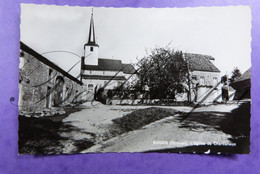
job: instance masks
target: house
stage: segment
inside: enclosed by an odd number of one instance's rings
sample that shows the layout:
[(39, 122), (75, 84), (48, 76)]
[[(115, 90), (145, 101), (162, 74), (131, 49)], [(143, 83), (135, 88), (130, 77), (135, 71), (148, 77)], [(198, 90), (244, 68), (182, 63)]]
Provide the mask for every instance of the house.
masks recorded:
[(115, 88), (123, 84), (124, 85), (130, 84), (137, 77), (135, 68), (130, 64), (125, 64), (120, 60), (100, 58), (98, 57), (99, 45), (96, 43), (94, 25), (93, 14), (92, 12), (91, 16), (89, 32), (88, 40), (84, 47), (84, 55), (81, 61), (81, 72), (80, 79), (83, 83), (84, 88), (93, 96), (94, 90), (96, 86), (99, 88), (103, 87), (106, 90)]
[(20, 42), (20, 46), (19, 83), (19, 111), (28, 111), (30, 112), (47, 110), (59, 106), (77, 102), (81, 101), (81, 94), (83, 90), (82, 85), (83, 83), (77, 79), (43, 56), (38, 53), (34, 50), (22, 42)]
[[(177, 96), (177, 101), (187, 101), (200, 102), (205, 103), (212, 102), (221, 94), (220, 89), (220, 70), (214, 65), (214, 61), (215, 59), (211, 56), (199, 54), (189, 53), (184, 53), (184, 58), (187, 60), (191, 78), (190, 85), (186, 87), (186, 95), (180, 94), (182, 95)], [(190, 93), (187, 91), (191, 91)]]

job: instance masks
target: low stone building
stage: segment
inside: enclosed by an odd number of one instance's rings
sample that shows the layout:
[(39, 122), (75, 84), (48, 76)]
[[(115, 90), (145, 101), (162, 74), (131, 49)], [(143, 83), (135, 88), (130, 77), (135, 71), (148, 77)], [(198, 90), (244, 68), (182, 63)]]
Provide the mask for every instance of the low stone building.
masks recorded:
[(29, 112), (46, 110), (68, 104), (72, 103), (76, 103), (81, 101), (81, 95), (83, 91), (82, 82), (77, 79), (46, 58), (41, 55), (26, 45), (22, 42), (20, 42), (20, 62), (19, 67), (20, 71), (19, 78), (19, 110), (22, 111), (29, 111)]

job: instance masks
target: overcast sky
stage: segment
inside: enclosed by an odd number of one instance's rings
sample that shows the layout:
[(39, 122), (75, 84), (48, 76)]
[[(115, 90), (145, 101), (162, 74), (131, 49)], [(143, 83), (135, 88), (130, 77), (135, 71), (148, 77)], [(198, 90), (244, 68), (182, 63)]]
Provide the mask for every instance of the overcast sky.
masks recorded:
[[(146, 50), (159, 46), (165, 47), (170, 43), (169, 47), (186, 52), (204, 54), (213, 56), (215, 59), (214, 64), (220, 69), (221, 74), (230, 73), (236, 66), (243, 72), (251, 67), (251, 11), (249, 6), (230, 6), (228, 7), (208, 7), (186, 8), (94, 8), (94, 19), (96, 39), (99, 45), (99, 58), (107, 58), (120, 59), (125, 63), (136, 63), (136, 58), (141, 58), (146, 54)], [(82, 7), (43, 5), (21, 4), (21, 40), (26, 44), (41, 54), (50, 51), (63, 50), (75, 53), (81, 56), (83, 55), (83, 46), (87, 42), (91, 12), (91, 7)], [(81, 59), (68, 53), (51, 53), (43, 55), (64, 69), (67, 70)], [(76, 77), (80, 71), (80, 63), (70, 73)]]

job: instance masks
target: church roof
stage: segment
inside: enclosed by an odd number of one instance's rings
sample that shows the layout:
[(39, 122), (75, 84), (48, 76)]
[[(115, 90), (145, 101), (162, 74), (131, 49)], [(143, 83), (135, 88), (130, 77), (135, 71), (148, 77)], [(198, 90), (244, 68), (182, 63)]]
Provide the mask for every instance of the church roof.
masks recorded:
[(122, 71), (127, 74), (134, 74), (136, 70), (135, 69), (132, 64), (124, 64), (120, 61), (122, 60), (108, 59), (99, 58), (98, 61), (98, 65), (86, 65), (84, 66), (84, 70), (89, 70), (106, 71)]
[(92, 10), (90, 24), (89, 32), (88, 41), (84, 46), (85, 47), (86, 45), (93, 46), (100, 46), (96, 43), (95, 32), (94, 25), (93, 12), (93, 8)]
[(189, 67), (191, 71), (199, 71), (216, 72), (220, 72), (220, 70), (210, 61), (215, 59), (211, 56), (198, 54), (190, 53), (185, 53), (185, 57), (186, 57), (189, 63)]

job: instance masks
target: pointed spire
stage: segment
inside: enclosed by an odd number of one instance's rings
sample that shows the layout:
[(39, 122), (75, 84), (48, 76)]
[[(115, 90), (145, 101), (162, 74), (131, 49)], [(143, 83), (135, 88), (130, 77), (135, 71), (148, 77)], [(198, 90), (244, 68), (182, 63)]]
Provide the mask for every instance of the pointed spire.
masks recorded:
[(93, 7), (92, 10), (90, 23), (89, 34), (88, 41), (86, 45), (90, 45), (99, 46), (96, 44), (95, 35), (94, 25), (93, 12)]

